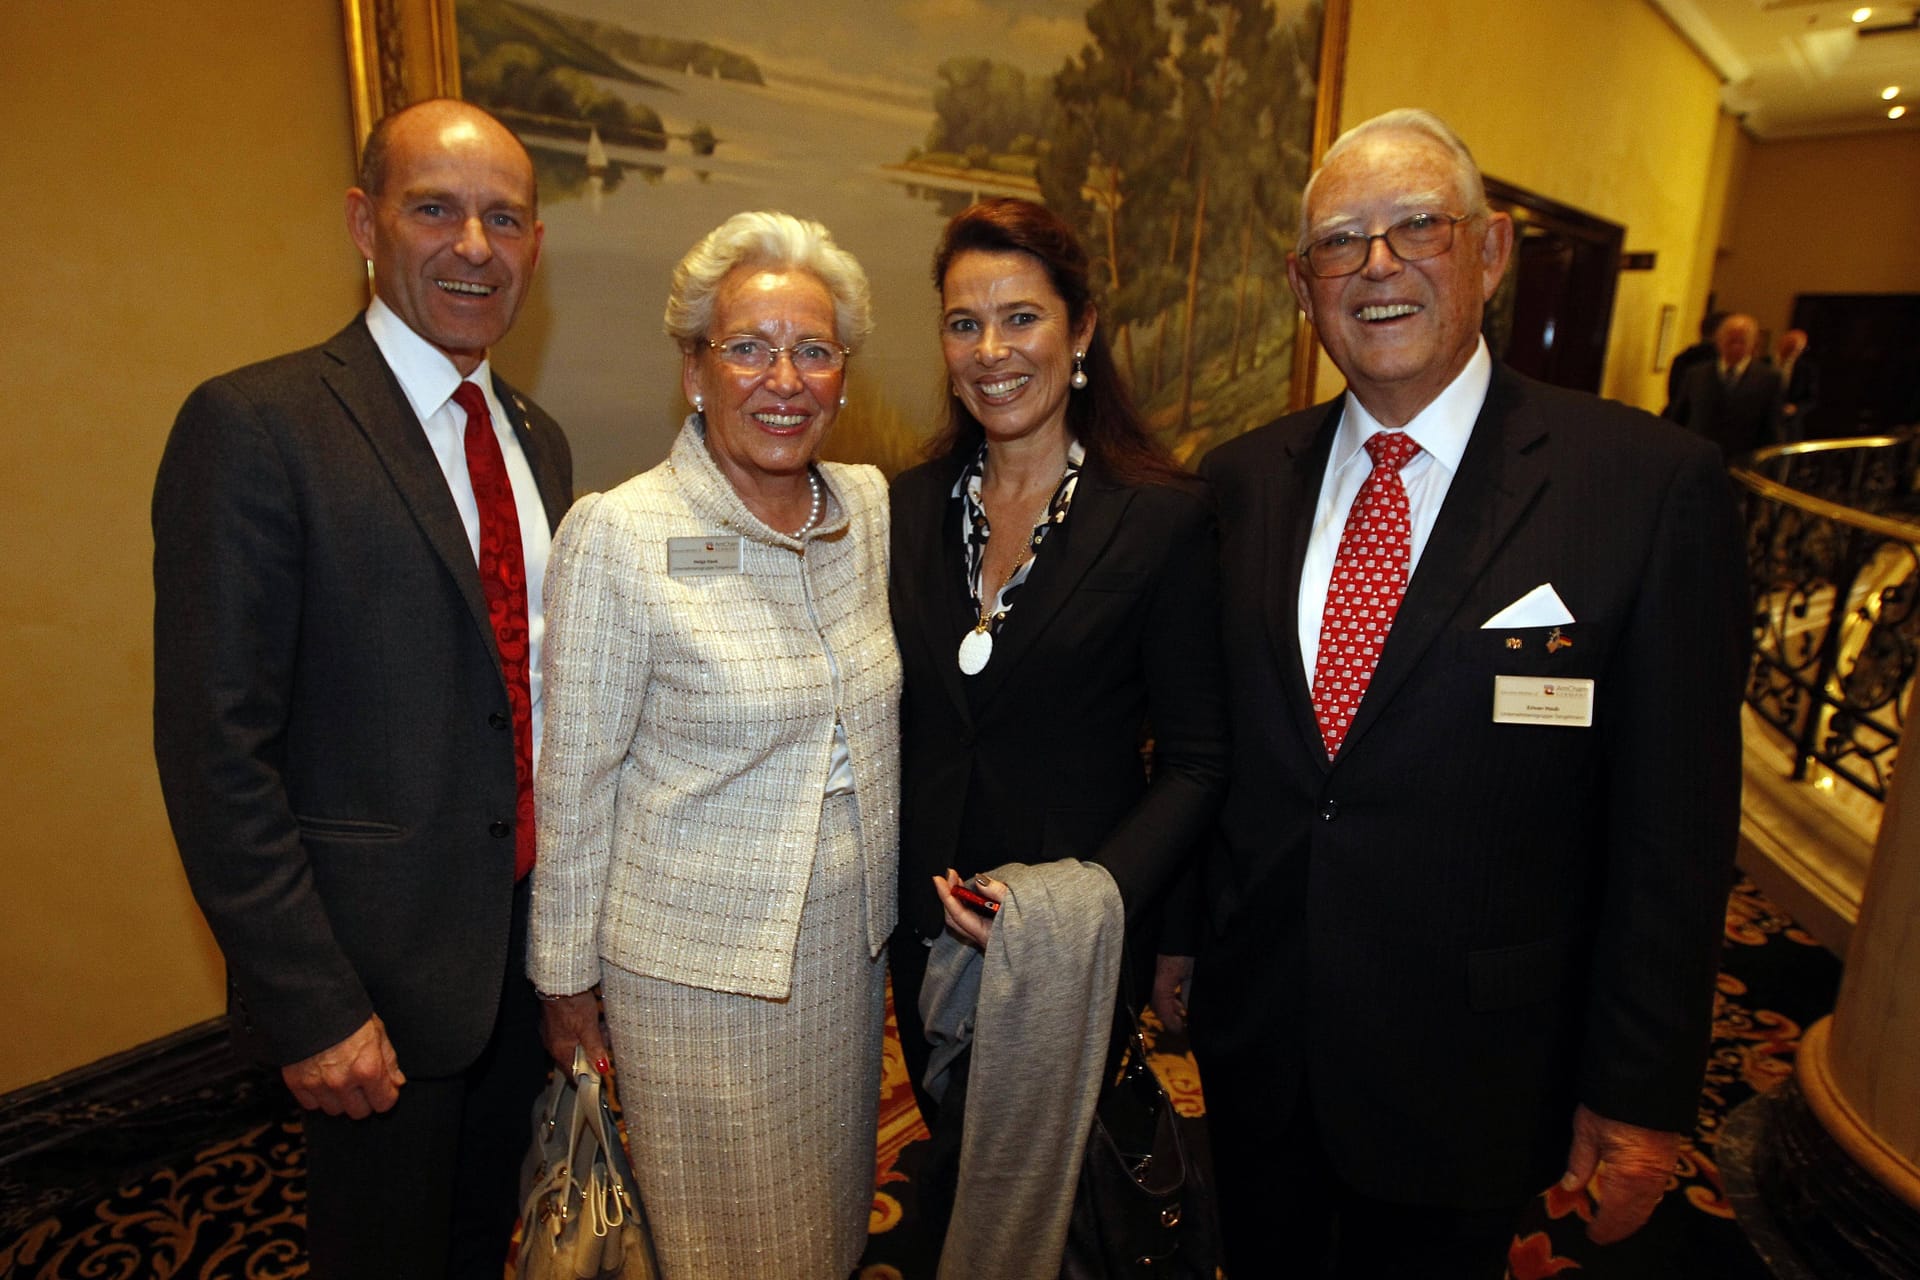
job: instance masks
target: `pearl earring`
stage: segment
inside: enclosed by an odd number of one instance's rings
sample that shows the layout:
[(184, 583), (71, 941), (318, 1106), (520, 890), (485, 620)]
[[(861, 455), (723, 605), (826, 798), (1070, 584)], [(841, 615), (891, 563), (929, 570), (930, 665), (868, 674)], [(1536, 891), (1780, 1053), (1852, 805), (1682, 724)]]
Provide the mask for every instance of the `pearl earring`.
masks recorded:
[(838, 403), (840, 408), (844, 408), (847, 403), (847, 398), (844, 392), (840, 395)]
[(1088, 379), (1083, 367), (1085, 351), (1076, 351), (1074, 357), (1074, 370), (1070, 379), (1070, 385), (1076, 390), (1084, 389), (1088, 384)]
[(696, 413), (704, 414), (704, 400), (702, 395), (696, 394), (693, 399), (694, 408)]

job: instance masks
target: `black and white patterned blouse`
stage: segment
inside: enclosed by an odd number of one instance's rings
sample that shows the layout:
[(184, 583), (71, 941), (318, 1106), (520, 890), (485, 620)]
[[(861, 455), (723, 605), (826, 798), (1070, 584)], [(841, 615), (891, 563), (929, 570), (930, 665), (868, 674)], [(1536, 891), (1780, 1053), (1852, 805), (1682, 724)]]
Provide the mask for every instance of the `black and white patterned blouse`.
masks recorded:
[[(986, 617), (988, 632), (996, 635), (1030, 573), (1048, 533), (1066, 520), (1085, 457), (1084, 445), (1070, 439), (1065, 469), (1042, 517), (1032, 530), (1026, 556), (995, 597), (993, 607)], [(951, 494), (962, 499), (959, 514), (966, 576), (977, 616), (983, 612), (982, 600), (986, 589), (982, 581), (985, 549), (991, 533), (981, 496), (987, 452), (985, 443), (960, 475)]]

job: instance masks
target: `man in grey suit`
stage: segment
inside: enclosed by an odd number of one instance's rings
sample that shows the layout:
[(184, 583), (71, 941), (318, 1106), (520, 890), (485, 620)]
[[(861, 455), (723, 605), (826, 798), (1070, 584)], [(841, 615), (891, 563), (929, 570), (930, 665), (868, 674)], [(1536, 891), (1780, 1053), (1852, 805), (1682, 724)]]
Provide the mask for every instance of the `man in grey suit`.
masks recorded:
[(327, 343), (220, 376), (197, 388), (178, 414), (155, 488), (155, 744), (163, 792), (188, 879), (227, 960), (231, 1016), (242, 1044), (275, 1064), (305, 1112), (311, 1274), (320, 1277), (498, 1277), (509, 1245), (529, 1107), (546, 1073), (535, 996), (523, 973), (528, 870), (533, 856), (530, 781), (540, 713), (541, 588), (551, 534), (571, 500), (571, 455), (558, 425), (490, 372), (487, 350), (509, 330), (534, 270), (542, 239), (532, 162), (512, 133), (479, 109), (445, 99), (416, 105), (376, 125), (346, 205), (349, 232), (374, 271), (376, 300)]
[(1206, 1093), (1230, 1271), (1268, 1275), (1280, 1253), (1304, 1276), (1500, 1277), (1520, 1207), (1551, 1183), (1596, 1189), (1588, 1235), (1604, 1244), (1632, 1235), (1660, 1198), (1697, 1104), (1737, 822), (1747, 619), (1742, 542), (1720, 459), (1705, 443), (1633, 409), (1539, 383), (1492, 363), (1479, 328), (1514, 243), (1511, 221), (1488, 206), (1473, 157), (1448, 127), (1424, 112), (1389, 112), (1342, 135), (1307, 188), (1290, 281), (1348, 386), (1345, 396), (1226, 442), (1204, 461), (1218, 506), (1233, 755), (1222, 842), (1205, 871), (1210, 926), (1193, 973), (1192, 1035)]

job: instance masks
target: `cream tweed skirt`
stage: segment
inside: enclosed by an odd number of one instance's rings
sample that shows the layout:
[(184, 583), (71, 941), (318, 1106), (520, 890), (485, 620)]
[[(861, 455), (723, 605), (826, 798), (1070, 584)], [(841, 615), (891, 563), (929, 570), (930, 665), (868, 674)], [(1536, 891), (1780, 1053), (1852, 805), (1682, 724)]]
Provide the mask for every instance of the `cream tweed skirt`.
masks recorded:
[(680, 985), (605, 966), (603, 991), (631, 1154), (666, 1280), (814, 1280), (846, 1280), (864, 1250), (872, 1200), (884, 1013), (884, 956), (869, 959), (855, 799), (849, 796), (824, 799), (819, 843), (801, 918), (789, 999), (775, 1001)]

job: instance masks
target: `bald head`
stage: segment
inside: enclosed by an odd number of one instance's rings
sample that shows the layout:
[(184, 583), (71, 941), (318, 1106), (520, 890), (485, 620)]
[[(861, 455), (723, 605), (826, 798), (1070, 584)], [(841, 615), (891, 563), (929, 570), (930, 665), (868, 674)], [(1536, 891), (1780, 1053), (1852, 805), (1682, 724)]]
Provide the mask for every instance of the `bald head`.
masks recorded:
[(1754, 354), (1758, 340), (1759, 328), (1757, 321), (1751, 315), (1731, 314), (1723, 321), (1715, 335), (1715, 342), (1721, 361), (1729, 367), (1741, 365)]
[[(390, 158), (397, 138), (405, 137), (411, 142), (432, 146), (438, 138), (448, 145), (465, 138), (487, 137), (520, 152), (526, 158), (525, 149), (514, 134), (487, 111), (457, 99), (437, 98), (416, 103), (382, 117), (373, 128), (364, 144), (356, 177), (356, 187), (376, 198), (384, 195), (391, 176)], [(537, 213), (537, 181), (531, 189)], [(532, 182), (532, 163), (527, 157), (527, 171)]]
[(533, 168), (529, 155), (513, 134), (487, 113), (462, 102), (441, 99), (418, 104), (388, 118), (371, 134), (363, 163), (364, 184), (347, 191), (347, 223), (354, 242), (372, 266), (376, 294), (409, 329), (446, 354), (463, 377), (471, 373), (512, 324), (537, 263), (543, 230), (537, 218)]

